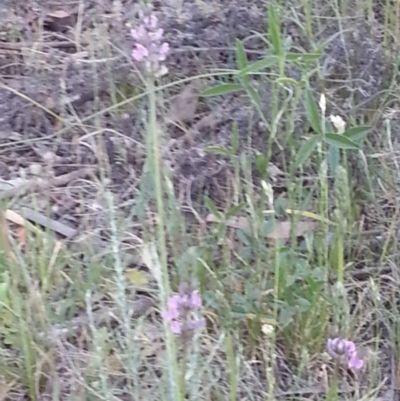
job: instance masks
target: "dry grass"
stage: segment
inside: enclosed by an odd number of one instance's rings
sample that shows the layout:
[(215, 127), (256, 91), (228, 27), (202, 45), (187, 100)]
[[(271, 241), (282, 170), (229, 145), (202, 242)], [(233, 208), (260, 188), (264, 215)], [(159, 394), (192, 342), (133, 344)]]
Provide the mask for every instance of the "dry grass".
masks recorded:
[[(160, 126), (161, 198), (153, 186), (154, 173), (146, 143), (148, 115), (146, 81), (130, 58), (129, 27), (136, 24), (138, 5), (114, 1), (75, 3), (71, 7), (40, 3), (41, 14), (32, 2), (23, 8), (8, 5), (0, 30), (0, 107), (2, 122), (0, 133), (0, 209), (7, 217), (0, 220), (0, 400), (107, 400), (174, 399), (209, 400), (313, 399), (318, 400), (394, 400), (398, 389), (398, 214), (399, 156), (398, 141), (398, 23), (399, 3), (328, 2), (314, 6), (306, 0), (290, 5), (282, 2), (267, 10), (262, 2), (233, 1), (155, 5), (172, 50), (168, 63), (170, 73), (157, 88), (157, 118)], [(317, 103), (321, 92), (326, 93), (329, 113), (342, 115), (349, 127), (369, 125), (373, 128), (359, 150), (336, 150), (325, 141), (309, 152), (303, 145), (314, 133), (306, 87)], [(197, 287), (202, 295), (207, 326), (188, 340), (172, 337), (159, 317), (167, 291), (176, 291), (182, 281)], [(325, 350), (326, 339), (340, 334), (356, 341), (366, 365), (359, 373), (338, 369)], [(244, 78), (241, 45), (250, 64), (272, 54), (277, 61)], [(241, 91), (220, 96), (199, 96), (198, 91), (221, 84), (241, 84)], [(193, 79), (199, 85), (190, 97), (190, 116), (182, 112), (181, 94)], [(165, 229), (168, 276), (163, 275), (160, 227)], [(282, 222), (290, 222), (291, 234), (282, 234)], [(162, 199), (163, 225), (156, 203)], [(269, 336), (261, 329), (267, 324), (274, 328)], [(305, 53), (301, 61), (288, 53)]]

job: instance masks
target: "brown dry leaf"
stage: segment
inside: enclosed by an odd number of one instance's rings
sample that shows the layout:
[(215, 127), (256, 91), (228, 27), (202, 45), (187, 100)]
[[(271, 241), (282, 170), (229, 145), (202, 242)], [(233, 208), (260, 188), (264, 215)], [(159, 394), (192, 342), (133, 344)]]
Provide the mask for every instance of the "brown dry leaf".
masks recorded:
[(52, 255), (49, 263), (48, 270), (50, 272), (52, 272), (56, 263), (58, 256), (60, 252), (63, 247), (63, 243), (60, 241), (56, 241), (54, 246)]
[(168, 118), (169, 122), (174, 123), (178, 123), (189, 122), (193, 120), (196, 115), (196, 111), (198, 103), (201, 84), (201, 80), (193, 80), (190, 84), (186, 85), (180, 93), (171, 99), (170, 109), (168, 114)]
[(19, 214), (9, 209), (4, 212), (4, 217), (9, 221), (20, 226), (25, 226), (26, 222), (24, 218)]
[(16, 230), (15, 230), (17, 241), (18, 244), (21, 249), (26, 249), (27, 240), (26, 233), (26, 228), (23, 226), (18, 226)]
[[(273, 239), (289, 239), (291, 235), (291, 222), (287, 221), (282, 222), (276, 222), (275, 229), (266, 237)], [(229, 227), (248, 230), (250, 229), (250, 223), (248, 219), (244, 217), (240, 216), (229, 219), (226, 223)], [(302, 221), (297, 224), (295, 231), (295, 235), (298, 237), (304, 235), (308, 231), (313, 231), (316, 227), (316, 222), (310, 221)], [(218, 218), (211, 214), (206, 217), (206, 222), (219, 222)]]
[(29, 227), (33, 228), (33, 225), (28, 222), (32, 222), (40, 225), (56, 232), (67, 238), (71, 238), (75, 237), (78, 231), (77, 230), (62, 223), (49, 218), (28, 208), (21, 208), (20, 214), (8, 209), (4, 213), (4, 217), (9, 221), (20, 226), (25, 227), (28, 225)]
[(61, 235), (67, 238), (72, 238), (76, 236), (78, 232), (77, 230), (61, 222), (56, 221), (29, 208), (22, 208), (20, 212), (23, 218), (27, 220), (40, 225), (51, 230), (56, 232)]
[[(269, 234), (267, 238), (278, 239), (289, 239), (291, 235), (291, 222), (287, 221), (285, 222), (277, 222), (274, 231)], [(301, 221), (296, 225), (295, 234), (297, 237), (302, 236), (308, 231), (313, 231), (316, 227), (316, 222), (310, 221)]]
[(24, 218), (20, 215), (17, 213), (9, 209), (4, 212), (4, 217), (6, 220), (11, 222), (17, 225), (17, 226), (14, 230), (17, 242), (21, 250), (22, 249), (26, 249), (27, 240), (26, 239), (26, 222)]
[(49, 12), (46, 16), (45, 22), (49, 30), (56, 32), (64, 32), (70, 27), (74, 26), (76, 22), (76, 14), (65, 11), (60, 9), (52, 12)]
[(277, 167), (277, 166), (270, 162), (268, 168), (268, 177), (271, 179), (273, 183), (276, 183), (278, 179), (279, 178), (283, 177), (285, 175), (283, 171)]
[(0, 241), (6, 257), (14, 261), (16, 261), (16, 257), (12, 251), (12, 250), (8, 235), (9, 235), (9, 230), (7, 222), (5, 215), (1, 210), (0, 212)]

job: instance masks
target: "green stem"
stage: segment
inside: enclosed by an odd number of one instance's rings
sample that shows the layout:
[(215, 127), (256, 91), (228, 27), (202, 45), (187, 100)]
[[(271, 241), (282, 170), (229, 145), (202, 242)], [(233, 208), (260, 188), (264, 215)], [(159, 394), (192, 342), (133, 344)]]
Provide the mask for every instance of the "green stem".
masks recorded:
[[(153, 78), (148, 78), (149, 109), (148, 134), (149, 153), (152, 157), (153, 172), (157, 217), (157, 232), (158, 236), (157, 241), (159, 254), (160, 258), (161, 274), (159, 285), (161, 306), (163, 310), (167, 309), (168, 298), (170, 294), (170, 288), (169, 275), (167, 261), (167, 255), (166, 236), (164, 224), (164, 211), (161, 164), (161, 156), (159, 140), (159, 131), (157, 126), (156, 107), (156, 89)], [(168, 359), (169, 382), (171, 383), (171, 401), (183, 401), (184, 396), (179, 389), (179, 371), (177, 363), (177, 355), (175, 339), (167, 322), (164, 321), (164, 325), (166, 340), (166, 344)]]
[(327, 394), (327, 401), (337, 401), (338, 399), (338, 370), (339, 372), (338, 366), (338, 362), (335, 362), (334, 376), (333, 378)]

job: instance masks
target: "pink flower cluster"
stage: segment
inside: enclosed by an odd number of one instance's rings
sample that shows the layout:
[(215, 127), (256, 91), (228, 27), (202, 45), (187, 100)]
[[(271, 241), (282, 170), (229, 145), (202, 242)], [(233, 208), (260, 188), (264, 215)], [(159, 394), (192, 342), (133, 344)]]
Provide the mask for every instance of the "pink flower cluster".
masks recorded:
[(175, 334), (180, 334), (189, 330), (193, 330), (205, 326), (205, 319), (203, 318), (198, 319), (193, 316), (193, 312), (199, 310), (202, 305), (202, 301), (197, 291), (192, 291), (189, 293), (183, 293), (181, 290), (180, 294), (176, 294), (170, 297), (168, 301), (168, 310), (162, 313), (162, 317), (165, 321), (170, 322), (171, 331)]
[(334, 358), (341, 360), (345, 360), (347, 364), (349, 369), (355, 369), (357, 370), (362, 368), (364, 364), (364, 361), (358, 357), (355, 343), (341, 338), (336, 338), (332, 339), (328, 339), (327, 344), (327, 349), (329, 354)]
[(135, 42), (132, 52), (132, 58), (137, 61), (144, 64), (143, 65), (146, 71), (157, 77), (165, 75), (168, 71), (167, 67), (163, 63), (166, 59), (169, 49), (169, 44), (162, 41), (164, 32), (161, 28), (158, 27), (158, 19), (153, 13), (146, 16), (142, 15), (142, 24), (136, 29), (131, 29), (131, 35)]

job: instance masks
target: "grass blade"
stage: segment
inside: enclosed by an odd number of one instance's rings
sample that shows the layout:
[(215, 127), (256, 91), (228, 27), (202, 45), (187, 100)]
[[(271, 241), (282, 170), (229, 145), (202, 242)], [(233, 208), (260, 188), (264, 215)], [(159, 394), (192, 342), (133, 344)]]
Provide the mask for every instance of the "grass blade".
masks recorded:
[(310, 138), (301, 146), (296, 159), (296, 167), (298, 167), (303, 164), (309, 159), (315, 148), (322, 138), (322, 136), (318, 135), (314, 135)]
[(305, 98), (306, 116), (308, 122), (313, 129), (317, 134), (322, 134), (321, 125), (321, 120), (319, 112), (319, 110), (310, 90), (308, 89), (307, 89), (305, 94)]
[(334, 146), (340, 149), (359, 149), (359, 146), (354, 142), (350, 139), (345, 136), (341, 135), (342, 134), (327, 133), (325, 137), (325, 140), (329, 145)]
[(271, 4), (268, 8), (268, 24), (269, 36), (275, 52), (278, 56), (282, 56), (283, 53), (281, 37), (280, 32), (280, 22), (277, 14), (275, 11), (275, 6)]
[(238, 84), (221, 84), (205, 90), (201, 94), (202, 97), (209, 97), (223, 95), (243, 90), (242, 86)]

